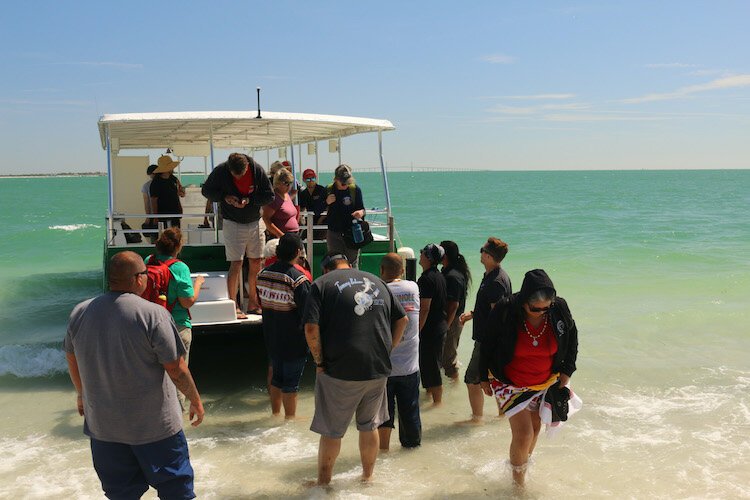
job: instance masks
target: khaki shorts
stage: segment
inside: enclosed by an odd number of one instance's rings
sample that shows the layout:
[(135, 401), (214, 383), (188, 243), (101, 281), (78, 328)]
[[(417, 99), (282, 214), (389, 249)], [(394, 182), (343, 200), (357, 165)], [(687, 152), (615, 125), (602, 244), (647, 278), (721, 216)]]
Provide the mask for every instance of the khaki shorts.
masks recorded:
[(242, 261), (244, 256), (251, 258), (261, 258), (263, 249), (265, 245), (265, 225), (262, 219), (257, 221), (245, 224), (241, 224), (224, 218), (223, 225), (223, 231), (225, 246), (226, 259), (230, 262)]
[(315, 413), (310, 429), (315, 432), (328, 437), (337, 438), (343, 437), (355, 413), (358, 431), (371, 431), (376, 429), (389, 418), (388, 412), (386, 387), (387, 377), (363, 381), (352, 381), (337, 379), (323, 373), (318, 373), (316, 377), (315, 392)]

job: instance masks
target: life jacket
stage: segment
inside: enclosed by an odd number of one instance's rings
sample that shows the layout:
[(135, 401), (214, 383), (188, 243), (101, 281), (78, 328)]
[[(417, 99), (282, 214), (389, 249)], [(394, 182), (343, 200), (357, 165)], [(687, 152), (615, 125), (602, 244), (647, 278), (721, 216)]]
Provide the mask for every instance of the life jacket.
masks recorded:
[(158, 260), (155, 255), (151, 255), (146, 263), (147, 267), (147, 285), (141, 297), (164, 307), (171, 313), (178, 299), (171, 303), (167, 302), (167, 294), (169, 283), (172, 278), (172, 273), (168, 267), (180, 260), (175, 258), (169, 259), (163, 262)]

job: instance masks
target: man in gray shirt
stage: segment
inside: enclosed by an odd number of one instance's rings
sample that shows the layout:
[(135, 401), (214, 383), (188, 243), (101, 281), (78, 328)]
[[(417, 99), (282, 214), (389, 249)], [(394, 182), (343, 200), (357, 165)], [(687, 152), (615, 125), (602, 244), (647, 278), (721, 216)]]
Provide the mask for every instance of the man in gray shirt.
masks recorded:
[(185, 350), (171, 316), (165, 308), (141, 298), (147, 282), (147, 270), (142, 258), (133, 252), (125, 251), (112, 256), (108, 270), (110, 291), (98, 297), (80, 303), (72, 311), (64, 344), (71, 378), (78, 394), (77, 406), (80, 415), (84, 416), (84, 433), (90, 437), (93, 462), (106, 496), (110, 498), (138, 498), (151, 486), (157, 489), (160, 498), (195, 498), (193, 491), (193, 470), (190, 464), (187, 444), (182, 428), (182, 416), (175, 386), (190, 400), (189, 416), (195, 427), (203, 420), (204, 410), (192, 376), (183, 358)]

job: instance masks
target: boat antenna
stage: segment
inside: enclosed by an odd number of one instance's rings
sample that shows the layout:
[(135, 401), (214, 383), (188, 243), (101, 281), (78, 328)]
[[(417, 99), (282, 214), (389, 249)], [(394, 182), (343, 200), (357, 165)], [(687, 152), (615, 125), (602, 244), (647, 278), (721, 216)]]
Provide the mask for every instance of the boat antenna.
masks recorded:
[(256, 88), (257, 94), (257, 107), (258, 113), (256, 117), (258, 119), (262, 118), (261, 117), (260, 98), (260, 96), (261, 88), (259, 87)]

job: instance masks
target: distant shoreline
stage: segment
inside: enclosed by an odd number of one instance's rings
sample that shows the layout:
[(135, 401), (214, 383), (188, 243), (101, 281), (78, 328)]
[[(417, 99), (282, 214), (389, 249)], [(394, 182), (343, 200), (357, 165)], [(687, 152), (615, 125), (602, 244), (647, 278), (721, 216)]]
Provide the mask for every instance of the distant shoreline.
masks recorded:
[(18, 174), (0, 174), (0, 178), (35, 178), (58, 177), (101, 177), (106, 176), (106, 172), (82, 172), (78, 173), (74, 172), (64, 172), (60, 173)]

